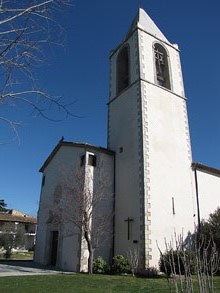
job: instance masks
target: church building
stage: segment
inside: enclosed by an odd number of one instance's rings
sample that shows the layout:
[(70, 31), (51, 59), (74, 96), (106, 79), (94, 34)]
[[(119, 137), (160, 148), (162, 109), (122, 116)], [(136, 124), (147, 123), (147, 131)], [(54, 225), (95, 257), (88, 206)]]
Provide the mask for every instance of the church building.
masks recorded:
[(38, 216), (38, 228), (35, 255), (36, 262), (48, 265), (54, 265), (65, 270), (80, 271), (87, 271), (88, 248), (83, 235), (83, 228), (74, 227), (74, 222), (61, 223), (58, 218), (60, 213), (53, 214), (54, 209), (62, 210), (64, 214), (75, 213), (80, 201), (74, 201), (78, 188), (72, 188), (72, 200), (68, 201), (66, 177), (73, 186), (78, 186), (81, 177), (83, 184), (83, 190), (89, 190), (91, 198), (97, 198), (98, 193), (104, 195), (104, 201), (99, 203), (93, 213), (90, 223), (94, 234), (101, 225), (97, 218), (109, 219), (106, 227), (99, 236), (106, 240), (100, 241), (95, 250), (95, 257), (101, 256), (109, 263), (114, 255), (122, 254), (126, 256), (130, 248), (137, 249), (139, 256), (139, 268), (144, 269), (158, 265), (159, 255), (158, 245), (163, 252), (165, 248), (164, 239), (170, 240), (176, 234), (185, 237), (189, 231), (193, 232), (202, 219), (207, 219), (210, 213), (215, 211), (219, 203), (220, 179), (220, 170), (215, 169), (192, 161), (191, 147), (185, 94), (178, 45), (170, 43), (164, 35), (144, 10), (140, 8), (129, 29), (122, 43), (110, 53), (110, 95), (108, 105), (108, 126), (107, 148), (98, 147), (85, 143), (68, 142), (61, 140), (40, 169), (43, 175), (41, 195)]

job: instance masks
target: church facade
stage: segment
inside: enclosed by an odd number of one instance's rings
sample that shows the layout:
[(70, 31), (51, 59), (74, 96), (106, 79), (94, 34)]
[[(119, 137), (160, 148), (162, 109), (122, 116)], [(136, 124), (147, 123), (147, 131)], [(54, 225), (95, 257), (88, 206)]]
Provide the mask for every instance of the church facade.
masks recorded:
[[(53, 264), (64, 269), (79, 271), (86, 271), (88, 254), (87, 248), (80, 229), (70, 236), (65, 238), (65, 227), (50, 220), (50, 214), (54, 206), (54, 196), (65, 198), (65, 192), (60, 188), (57, 195), (57, 186), (63, 186), (62, 180), (63, 174), (56, 165), (64, 165), (66, 173), (82, 168), (82, 156), (84, 161), (85, 179), (87, 174), (86, 167), (94, 174), (89, 179), (94, 194), (98, 193), (98, 184), (93, 183), (96, 177), (101, 182), (106, 196), (105, 205), (100, 207), (99, 212), (103, 213), (103, 218), (108, 212), (114, 216), (109, 222), (109, 227), (106, 231), (108, 242), (96, 248), (96, 256), (102, 255), (108, 262), (115, 255), (121, 254), (126, 255), (130, 248), (138, 249), (140, 262), (139, 266), (143, 269), (158, 265), (159, 255), (158, 245), (162, 251), (165, 247), (164, 239), (170, 240), (175, 234), (185, 236), (204, 218), (205, 218), (219, 206), (220, 171), (197, 163), (192, 163), (191, 147), (185, 94), (178, 45), (170, 43), (164, 35), (143, 9), (139, 10), (123, 42), (110, 55), (110, 97), (108, 105), (108, 129), (107, 148), (100, 148), (86, 144), (73, 143), (60, 141), (40, 170), (43, 174), (45, 182), (42, 187), (38, 218), (38, 230), (35, 257), (35, 261), (45, 264)], [(72, 205), (77, 204), (72, 201)]]

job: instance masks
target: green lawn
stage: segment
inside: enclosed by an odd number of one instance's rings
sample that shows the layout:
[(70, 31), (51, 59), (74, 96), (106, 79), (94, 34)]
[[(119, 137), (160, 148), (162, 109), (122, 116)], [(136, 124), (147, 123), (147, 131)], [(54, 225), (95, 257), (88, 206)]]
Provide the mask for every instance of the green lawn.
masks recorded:
[[(72, 292), (81, 293), (92, 292), (96, 293), (125, 292), (156, 292), (170, 292), (166, 279), (160, 278), (153, 279), (141, 278), (134, 278), (130, 276), (118, 276), (96, 275), (73, 274), (71, 275), (27, 276), (15, 277), (0, 277), (0, 293), (11, 292), (21, 293), (29, 292), (48, 292), (46, 293), (55, 292)], [(216, 292), (220, 292), (220, 277), (215, 277), (215, 284)], [(171, 292), (175, 292), (174, 288)], [(195, 290), (194, 292), (199, 292)]]
[[(11, 258), (9, 259), (14, 260), (33, 260), (33, 252), (13, 252)], [(0, 260), (3, 259), (5, 259), (4, 254), (5, 253), (1, 253), (0, 256)]]

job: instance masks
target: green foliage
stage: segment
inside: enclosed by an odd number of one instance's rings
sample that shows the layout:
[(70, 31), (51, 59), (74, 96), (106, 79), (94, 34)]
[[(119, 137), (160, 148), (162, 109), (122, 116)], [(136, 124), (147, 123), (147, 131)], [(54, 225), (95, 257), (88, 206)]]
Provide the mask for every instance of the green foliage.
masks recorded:
[(7, 205), (4, 200), (0, 200), (0, 212), (5, 212), (9, 209), (5, 208), (7, 207)]
[[(92, 293), (115, 292), (127, 292), (138, 293), (142, 292), (153, 293), (151, 292), (162, 293), (177, 292), (173, 282), (169, 284), (165, 278), (149, 279), (148, 280), (141, 278), (134, 278), (130, 276), (102, 275), (72, 274), (57, 274), (55, 275), (22, 276), (2, 277), (0, 279), (0, 284), (1, 292), (20, 292), (24, 293), (39, 292), (43, 293), (54, 292), (61, 292), (70, 293), (75, 292), (79, 293), (88, 292)], [(220, 277), (215, 277), (214, 280), (215, 292), (220, 292)], [(194, 292), (199, 292), (198, 286), (195, 282), (194, 287)], [(179, 292), (183, 292), (179, 286)]]
[(215, 212), (210, 214), (208, 220), (201, 223), (200, 230), (200, 238), (206, 238), (207, 240), (211, 238), (215, 244), (218, 251), (220, 251), (220, 207), (218, 207)]
[[(12, 252), (10, 256), (10, 259), (13, 260), (33, 260), (33, 252), (29, 252), (23, 251), (25, 252)], [(1, 259), (5, 259), (6, 258), (5, 254), (0, 254), (0, 262), (1, 260)]]
[(155, 267), (149, 267), (149, 268), (142, 270), (138, 270), (137, 276), (138, 275), (139, 277), (150, 278), (155, 278), (159, 276), (159, 272), (157, 268)]
[[(202, 221), (194, 234), (189, 234), (185, 241), (185, 246), (196, 253), (198, 257), (202, 260), (207, 259), (207, 261), (204, 268), (202, 267), (199, 269), (203, 272), (205, 270), (211, 272), (212, 270), (211, 265), (213, 268), (213, 256), (217, 262), (219, 261), (220, 255), (220, 208), (218, 207), (215, 212), (210, 214), (207, 221)], [(219, 274), (220, 270), (217, 270)]]
[(104, 274), (104, 273), (108, 273), (109, 271), (109, 266), (105, 260), (101, 257), (98, 257), (93, 263), (93, 273)]
[(113, 257), (112, 269), (112, 273), (116, 274), (129, 273), (131, 270), (128, 259), (127, 260), (124, 256), (120, 255), (116, 255), (118, 256)]
[(177, 250), (170, 249), (170, 250), (165, 252), (160, 258), (159, 263), (159, 267), (160, 271), (164, 273), (168, 276), (175, 274), (181, 275), (186, 273), (186, 269), (184, 266), (187, 264), (187, 270), (192, 274), (196, 273), (195, 272), (195, 254), (193, 251), (189, 250), (185, 250), (181, 249), (182, 250)]
[(35, 245), (32, 246), (32, 247), (27, 250), (30, 252), (34, 252), (35, 250)]
[(6, 258), (10, 258), (12, 253), (12, 249), (15, 248), (22, 247), (25, 243), (25, 231), (24, 226), (19, 224), (17, 226), (14, 222), (12, 223), (6, 223), (1, 227), (0, 242), (0, 247), (2, 247), (6, 250), (5, 255)]

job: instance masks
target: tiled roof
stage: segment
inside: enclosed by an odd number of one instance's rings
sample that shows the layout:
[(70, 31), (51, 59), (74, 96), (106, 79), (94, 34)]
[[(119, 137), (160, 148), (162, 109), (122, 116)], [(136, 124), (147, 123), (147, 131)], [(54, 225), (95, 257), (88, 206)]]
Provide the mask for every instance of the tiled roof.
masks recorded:
[(0, 212), (0, 222), (14, 222), (27, 223), (31, 223), (35, 224), (37, 223), (37, 219), (33, 217), (27, 216), (23, 215), (25, 216), (21, 216), (13, 215), (8, 213), (2, 212)]

